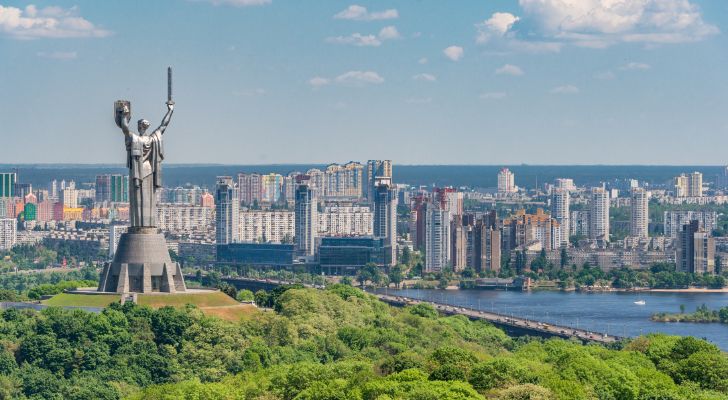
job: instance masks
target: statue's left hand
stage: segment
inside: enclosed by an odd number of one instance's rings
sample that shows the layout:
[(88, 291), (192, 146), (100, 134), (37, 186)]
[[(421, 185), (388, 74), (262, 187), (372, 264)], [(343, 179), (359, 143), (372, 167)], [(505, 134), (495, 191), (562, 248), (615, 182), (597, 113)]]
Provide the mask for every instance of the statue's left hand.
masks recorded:
[(167, 105), (167, 107), (169, 111), (173, 111), (174, 107), (174, 103), (171, 103), (170, 102), (166, 103)]

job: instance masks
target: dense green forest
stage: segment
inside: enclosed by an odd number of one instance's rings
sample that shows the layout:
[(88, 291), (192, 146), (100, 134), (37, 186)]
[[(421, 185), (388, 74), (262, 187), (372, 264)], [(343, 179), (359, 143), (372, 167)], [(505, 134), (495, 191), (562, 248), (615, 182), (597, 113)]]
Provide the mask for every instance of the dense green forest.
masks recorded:
[(206, 316), (194, 307), (152, 309), (128, 304), (121, 306), (116, 303), (100, 314), (51, 308), (42, 312), (5, 310), (0, 317), (0, 398), (67, 399), (358, 399), (677, 399), (728, 399), (728, 358), (713, 345), (697, 339), (655, 335), (643, 337), (612, 349), (562, 340), (512, 339), (493, 326), (458, 316), (442, 317), (426, 304), (398, 310), (349, 285), (334, 285), (325, 290), (283, 288), (270, 292), (264, 300), (272, 309), (254, 313), (237, 324)]

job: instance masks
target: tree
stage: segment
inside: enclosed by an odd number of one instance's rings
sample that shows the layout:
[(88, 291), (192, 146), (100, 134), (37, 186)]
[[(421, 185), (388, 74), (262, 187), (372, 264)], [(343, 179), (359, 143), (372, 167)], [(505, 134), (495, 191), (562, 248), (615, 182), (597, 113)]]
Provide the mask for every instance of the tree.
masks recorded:
[(410, 249), (408, 246), (404, 246), (401, 256), (401, 263), (407, 266), (407, 267), (411, 266), (412, 257)]
[(360, 269), (357, 273), (357, 280), (362, 288), (367, 281), (371, 282), (372, 284), (376, 286), (381, 282), (382, 278), (382, 274), (379, 267), (373, 263), (368, 263)]
[(721, 268), (722, 260), (722, 259), (720, 255), (716, 255), (715, 258), (715, 274), (717, 275), (721, 275), (722, 271), (722, 266)]
[(394, 266), (390, 269), (388, 276), (391, 283), (394, 283), (395, 287), (398, 288), (404, 277), (403, 270), (403, 265), (399, 264)]
[(254, 301), (255, 297), (254, 293), (250, 290), (246, 289), (242, 289), (237, 292), (237, 294), (236, 299), (241, 302), (250, 302)]
[(563, 269), (568, 265), (569, 261), (569, 255), (566, 247), (562, 247), (561, 249), (560, 264), (560, 268)]

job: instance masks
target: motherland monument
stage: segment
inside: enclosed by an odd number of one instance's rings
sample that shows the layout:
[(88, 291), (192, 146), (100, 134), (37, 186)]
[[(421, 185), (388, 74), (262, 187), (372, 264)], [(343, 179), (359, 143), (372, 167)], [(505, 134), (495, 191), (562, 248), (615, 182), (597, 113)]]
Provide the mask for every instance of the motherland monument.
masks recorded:
[(130, 226), (127, 233), (122, 234), (113, 261), (105, 263), (100, 279), (98, 291), (103, 292), (130, 293), (143, 293), (158, 292), (167, 293), (186, 292), (186, 287), (179, 264), (171, 260), (164, 236), (156, 226), (156, 191), (162, 187), (162, 162), (164, 158), (163, 135), (170, 122), (174, 109), (172, 98), (172, 70), (168, 67), (168, 85), (167, 112), (158, 128), (151, 133), (146, 134), (151, 122), (144, 119), (138, 120), (138, 133), (131, 131), (129, 125), (131, 118), (131, 103), (126, 100), (116, 100), (114, 109), (116, 125), (124, 132), (129, 172), (129, 208)]

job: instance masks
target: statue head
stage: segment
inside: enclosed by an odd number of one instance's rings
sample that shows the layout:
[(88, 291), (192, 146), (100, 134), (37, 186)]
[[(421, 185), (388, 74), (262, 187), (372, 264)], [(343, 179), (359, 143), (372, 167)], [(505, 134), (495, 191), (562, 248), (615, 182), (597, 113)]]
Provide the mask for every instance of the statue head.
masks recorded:
[(146, 130), (149, 128), (150, 124), (149, 120), (141, 119), (138, 122), (138, 131), (139, 135), (144, 135)]

